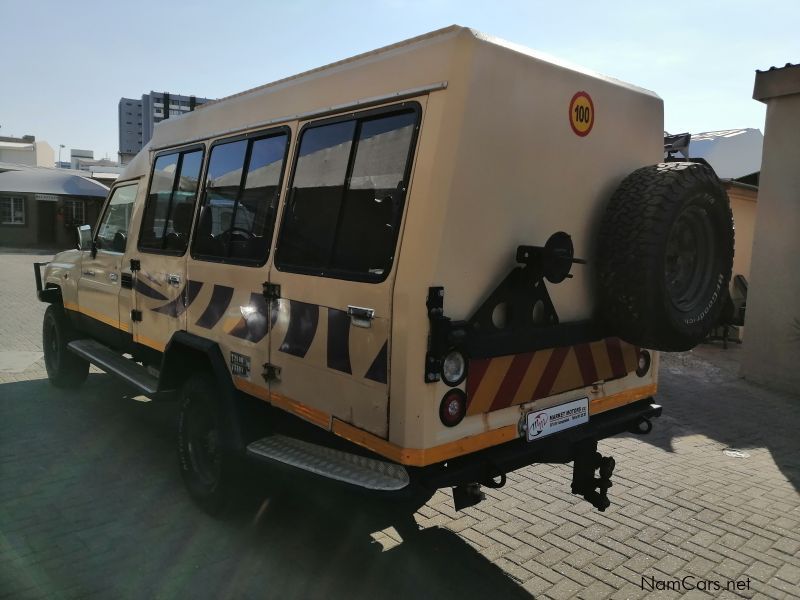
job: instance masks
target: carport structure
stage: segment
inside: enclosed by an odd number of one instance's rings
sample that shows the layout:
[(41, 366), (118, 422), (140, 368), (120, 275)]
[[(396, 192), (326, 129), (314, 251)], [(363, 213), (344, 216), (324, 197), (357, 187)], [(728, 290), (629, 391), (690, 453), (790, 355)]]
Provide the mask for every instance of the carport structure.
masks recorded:
[(0, 162), (0, 245), (15, 247), (39, 247), (62, 248), (73, 245), (75, 239), (74, 228), (82, 224), (95, 222), (108, 189), (105, 185), (69, 170), (34, 167)]

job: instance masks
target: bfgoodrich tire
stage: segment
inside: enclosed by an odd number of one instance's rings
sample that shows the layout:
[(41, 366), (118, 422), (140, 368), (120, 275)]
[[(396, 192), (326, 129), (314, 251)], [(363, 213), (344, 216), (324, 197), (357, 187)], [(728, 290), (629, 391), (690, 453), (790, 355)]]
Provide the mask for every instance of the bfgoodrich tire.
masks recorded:
[(77, 388), (86, 380), (89, 370), (89, 363), (72, 352), (67, 348), (67, 344), (74, 339), (76, 335), (63, 308), (59, 305), (51, 304), (46, 310), (43, 321), (43, 339), (44, 361), (50, 383), (59, 388)]
[(716, 324), (723, 305), (731, 274), (734, 244), (732, 216), (727, 195), (712, 169), (703, 163), (673, 162), (644, 167), (625, 178), (611, 199), (601, 225), (597, 269), (600, 313), (612, 333), (633, 344), (661, 351), (685, 351), (697, 345)]
[(234, 474), (234, 460), (223, 438), (222, 416), (218, 400), (219, 395), (217, 386), (211, 377), (205, 375), (197, 374), (190, 377), (182, 387), (180, 395), (180, 409), (178, 423), (178, 446), (179, 462), (182, 478), (189, 494), (196, 504), (211, 515), (217, 515), (225, 509), (231, 499)]

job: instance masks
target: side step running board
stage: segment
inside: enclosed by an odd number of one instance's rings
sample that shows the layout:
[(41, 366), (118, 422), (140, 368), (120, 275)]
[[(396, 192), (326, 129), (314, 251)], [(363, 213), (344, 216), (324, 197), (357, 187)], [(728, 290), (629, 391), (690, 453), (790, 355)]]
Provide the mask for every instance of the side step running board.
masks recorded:
[(117, 376), (134, 386), (142, 393), (148, 395), (155, 395), (158, 391), (158, 379), (148, 372), (146, 368), (130, 359), (126, 358), (110, 348), (92, 339), (80, 339), (68, 343), (69, 350), (107, 372)]
[(409, 474), (403, 466), (337, 450), (281, 435), (272, 435), (249, 444), (246, 451), (252, 456), (274, 460), (326, 477), (372, 490), (391, 491), (403, 489), (409, 484)]

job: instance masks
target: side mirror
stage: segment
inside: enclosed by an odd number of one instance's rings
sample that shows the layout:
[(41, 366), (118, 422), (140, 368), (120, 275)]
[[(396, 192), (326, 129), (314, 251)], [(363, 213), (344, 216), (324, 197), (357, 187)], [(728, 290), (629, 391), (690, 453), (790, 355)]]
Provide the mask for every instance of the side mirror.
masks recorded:
[(77, 249), (82, 251), (92, 249), (92, 233), (90, 225), (87, 224), (77, 227)]

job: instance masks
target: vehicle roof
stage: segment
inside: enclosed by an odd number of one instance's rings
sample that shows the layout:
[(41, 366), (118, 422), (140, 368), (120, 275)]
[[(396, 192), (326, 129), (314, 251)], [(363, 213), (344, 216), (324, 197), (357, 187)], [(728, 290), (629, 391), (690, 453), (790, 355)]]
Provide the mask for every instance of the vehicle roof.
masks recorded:
[(397, 95), (417, 89), (452, 86), (453, 82), (470, 78), (469, 58), (478, 45), (493, 47), (497, 53), (510, 51), (530, 57), (532, 61), (547, 63), (558, 69), (565, 69), (626, 88), (636, 93), (655, 95), (647, 90), (601, 75), (547, 55), (479, 32), (473, 29), (454, 25), (282, 79), (201, 105), (193, 112), (163, 120), (156, 127), (151, 141), (130, 164), (120, 180), (147, 174), (148, 150), (158, 149), (253, 128), (273, 122), (289, 122), (307, 115), (340, 106), (367, 104), (369, 100)]

